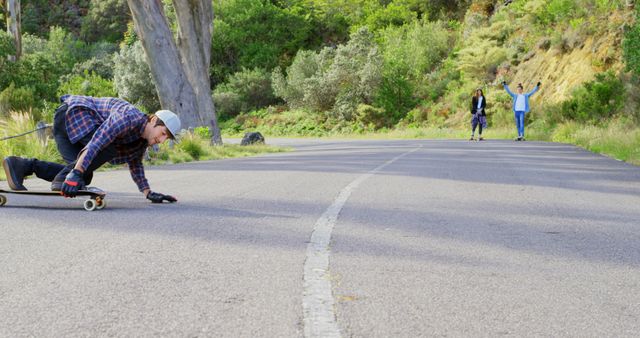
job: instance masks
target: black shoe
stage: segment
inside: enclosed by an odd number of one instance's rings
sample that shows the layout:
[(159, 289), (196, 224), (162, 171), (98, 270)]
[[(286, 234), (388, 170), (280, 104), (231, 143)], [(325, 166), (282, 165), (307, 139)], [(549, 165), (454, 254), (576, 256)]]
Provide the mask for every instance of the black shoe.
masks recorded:
[(61, 191), (62, 187), (63, 184), (66, 178), (66, 175), (70, 172), (72, 168), (68, 167), (66, 167), (56, 175), (52, 181), (51, 188), (52, 191)]
[(54, 178), (54, 182), (53, 180), (51, 186), (51, 191), (61, 191), (64, 180), (64, 177), (61, 181), (57, 179), (59, 177), (55, 177), (57, 178)]
[(31, 160), (26, 159), (14, 156), (9, 156), (4, 158), (2, 163), (7, 179), (8, 184), (12, 190), (22, 191), (27, 190), (23, 185), (24, 177), (32, 174), (31, 165)]

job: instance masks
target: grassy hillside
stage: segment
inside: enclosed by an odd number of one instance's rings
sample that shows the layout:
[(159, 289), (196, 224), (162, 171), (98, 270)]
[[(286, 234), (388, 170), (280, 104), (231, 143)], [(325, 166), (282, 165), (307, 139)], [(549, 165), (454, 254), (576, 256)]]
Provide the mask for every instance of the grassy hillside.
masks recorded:
[[(510, 101), (501, 84), (504, 79), (514, 88), (520, 82), (528, 92), (538, 81), (542, 82), (541, 90), (531, 98), (532, 113), (527, 115), (527, 137), (531, 139), (573, 143), (626, 161), (640, 163), (640, 151), (637, 77), (627, 71), (622, 49), (626, 29), (635, 24), (636, 13), (633, 3), (610, 0), (528, 0), (500, 1), (476, 0), (470, 2), (461, 21), (416, 21), (371, 32), (373, 39), (357, 42), (368, 47), (359, 56), (352, 51), (354, 38), (362, 40), (363, 35), (352, 35), (350, 42), (338, 46), (335, 58), (330, 50), (296, 56), (291, 67), (282, 71), (274, 83), (280, 87), (285, 104), (241, 113), (222, 122), (226, 134), (236, 135), (248, 130), (259, 130), (268, 135), (324, 136), (373, 135), (377, 137), (468, 137), (470, 126), (469, 106), (471, 97), (476, 88), (482, 88), (488, 100), (489, 138), (511, 138), (516, 135)], [(349, 60), (363, 60), (361, 64), (350, 62), (351, 73), (366, 74), (367, 79), (380, 78), (363, 89), (358, 89), (363, 80), (342, 75), (339, 54), (352, 53)]]

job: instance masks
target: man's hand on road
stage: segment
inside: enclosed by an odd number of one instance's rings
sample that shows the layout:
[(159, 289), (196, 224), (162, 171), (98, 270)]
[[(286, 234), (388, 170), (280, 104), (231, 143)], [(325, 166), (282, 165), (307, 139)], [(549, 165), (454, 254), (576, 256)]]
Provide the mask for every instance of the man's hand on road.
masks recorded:
[(165, 201), (172, 203), (177, 202), (177, 200), (174, 196), (166, 195), (162, 194), (151, 191), (147, 194), (146, 198), (150, 200), (153, 203), (161, 203)]

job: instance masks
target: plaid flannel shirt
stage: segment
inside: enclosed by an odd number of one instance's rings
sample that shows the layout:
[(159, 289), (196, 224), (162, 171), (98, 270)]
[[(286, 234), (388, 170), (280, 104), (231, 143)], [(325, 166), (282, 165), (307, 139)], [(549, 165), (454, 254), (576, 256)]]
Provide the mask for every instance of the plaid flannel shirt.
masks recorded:
[(85, 147), (86, 154), (81, 165), (81, 170), (86, 170), (92, 161), (99, 152), (110, 144), (114, 144), (117, 150), (117, 155), (109, 162), (113, 164), (128, 164), (131, 176), (141, 192), (150, 187), (145, 176), (142, 160), (148, 144), (146, 140), (140, 137), (147, 123), (147, 115), (143, 113), (126, 101), (116, 98), (97, 98), (85, 96), (65, 95), (61, 97), (61, 101), (68, 104), (68, 109), (65, 117), (66, 129), (71, 143), (76, 143), (85, 136), (95, 130), (91, 140)]

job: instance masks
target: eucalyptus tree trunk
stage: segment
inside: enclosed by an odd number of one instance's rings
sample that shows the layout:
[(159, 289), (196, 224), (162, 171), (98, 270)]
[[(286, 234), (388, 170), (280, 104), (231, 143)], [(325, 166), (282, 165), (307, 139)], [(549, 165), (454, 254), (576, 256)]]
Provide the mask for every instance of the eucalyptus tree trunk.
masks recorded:
[(6, 4), (7, 32), (13, 36), (15, 49), (16, 53), (12, 56), (8, 56), (10, 61), (16, 61), (20, 58), (22, 49), (21, 42), (21, 33), (20, 29), (21, 25), (21, 19), (20, 0), (7, 0)]
[(210, 51), (213, 22), (213, 12), (211, 0), (173, 0), (178, 22), (178, 37), (176, 42), (168, 24), (161, 0), (127, 0), (133, 17), (137, 34), (145, 50), (162, 107), (176, 112), (180, 117), (184, 127), (209, 126), (212, 132), (212, 143), (222, 145), (222, 141), (213, 103), (209, 78)]
[(213, 10), (212, 1), (208, 0), (172, 0), (176, 14), (178, 27), (177, 36), (177, 46), (181, 55), (181, 59), (186, 75), (193, 87), (196, 95), (197, 105), (201, 111), (210, 111), (214, 113), (210, 116), (203, 116), (206, 124), (213, 130), (217, 131), (217, 137), (214, 133), (213, 143), (222, 143), (215, 113), (215, 108), (212, 100), (209, 73), (212, 35), (213, 31)]

